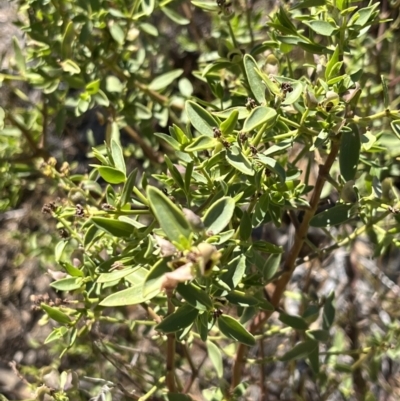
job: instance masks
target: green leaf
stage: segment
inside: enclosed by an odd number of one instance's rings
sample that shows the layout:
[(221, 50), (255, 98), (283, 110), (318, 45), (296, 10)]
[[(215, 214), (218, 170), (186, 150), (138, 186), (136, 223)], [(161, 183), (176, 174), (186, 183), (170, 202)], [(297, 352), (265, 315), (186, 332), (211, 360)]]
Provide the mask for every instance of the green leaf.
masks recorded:
[(334, 301), (335, 295), (334, 291), (332, 291), (325, 301), (323, 311), (323, 329), (325, 330), (329, 330), (333, 323), (335, 318), (335, 310)]
[(310, 365), (311, 368), (313, 373), (317, 375), (318, 374), (320, 370), (319, 351), (319, 347), (317, 346), (314, 350), (309, 353), (308, 357)]
[(167, 333), (176, 332), (184, 329), (192, 325), (195, 320), (197, 316), (199, 311), (188, 304), (185, 304), (181, 306), (173, 313), (164, 318), (162, 322), (155, 326), (155, 330), (160, 331)]
[(69, 277), (67, 278), (63, 278), (51, 283), (50, 286), (55, 289), (61, 291), (70, 291), (75, 290), (82, 287), (82, 279), (78, 277)]
[(291, 349), (280, 358), (279, 358), (281, 361), (286, 362), (297, 359), (301, 359), (309, 355), (318, 347), (318, 342), (313, 340), (306, 340), (306, 341), (298, 343), (296, 346)]
[(14, 36), (13, 37), (13, 45), (15, 57), (15, 61), (17, 66), (20, 73), (24, 75), (26, 72), (26, 67), (25, 58), (19, 45), (18, 39)]
[(81, 70), (77, 63), (69, 59), (63, 60), (65, 61), (60, 62), (61, 67), (64, 72), (67, 72), (71, 74), (72, 75), (78, 74), (82, 71)]
[(221, 131), (223, 136), (228, 136), (233, 133), (233, 132), (236, 127), (237, 121), (238, 121), (239, 111), (237, 110), (233, 110), (231, 114), (229, 116), (220, 126)]
[(182, 175), (178, 170), (174, 164), (172, 162), (166, 154), (165, 157), (165, 162), (167, 166), (172, 178), (175, 182), (175, 184), (179, 186), (182, 189), (184, 189), (184, 183)]
[(205, 11), (208, 11), (215, 12), (219, 11), (219, 8), (215, 2), (211, 1), (203, 1), (191, 0), (191, 2), (193, 5), (202, 9)]
[(195, 152), (210, 149), (214, 149), (218, 143), (218, 140), (212, 137), (206, 135), (202, 135), (198, 137), (187, 146), (186, 146), (184, 150), (189, 153), (191, 152)]
[(182, 75), (183, 71), (183, 69), (177, 69), (163, 74), (157, 77), (150, 83), (148, 87), (150, 90), (159, 91), (165, 88), (175, 81), (176, 79)]
[(304, 23), (308, 25), (312, 30), (318, 34), (325, 36), (332, 36), (335, 31), (337, 31), (338, 28), (334, 26), (330, 23), (326, 21), (316, 20), (315, 21), (305, 22)]
[(108, 76), (106, 79), (106, 91), (112, 93), (120, 93), (122, 92), (124, 88), (124, 84), (116, 77), (114, 76)]
[(256, 298), (250, 295), (245, 294), (245, 293), (240, 291), (234, 290), (225, 296), (225, 297), (231, 304), (236, 305), (243, 307), (246, 307), (255, 306), (259, 304), (259, 300)]
[(209, 208), (204, 216), (203, 221), (207, 232), (212, 232), (213, 235), (220, 233), (229, 223), (231, 221), (235, 207), (235, 203), (232, 197), (223, 197), (217, 201)]
[(98, 79), (89, 83), (85, 86), (85, 89), (88, 94), (93, 95), (98, 93), (100, 88), (100, 79)]
[(134, 285), (126, 289), (114, 293), (105, 298), (99, 305), (109, 307), (122, 306), (133, 305), (148, 301), (158, 294), (160, 292), (159, 288), (155, 291), (149, 293), (145, 295), (143, 293), (143, 285), (148, 272), (145, 268), (140, 268), (132, 274), (130, 282), (134, 282)]
[(63, 312), (57, 307), (52, 307), (46, 304), (42, 303), (40, 306), (49, 317), (54, 320), (62, 324), (70, 324), (71, 320), (69, 316)]
[(246, 269), (246, 258), (244, 254), (236, 257), (229, 262), (226, 268), (227, 270), (219, 276), (219, 281), (223, 282), (225, 287), (227, 287), (233, 290), (236, 288), (241, 281), (245, 273)]
[(278, 143), (269, 147), (266, 151), (262, 153), (265, 156), (271, 156), (281, 153), (292, 146), (293, 146), (293, 140), (291, 139), (285, 139), (285, 140)]
[(395, 120), (390, 123), (392, 130), (398, 139), (400, 140), (400, 120)]
[(213, 137), (214, 133), (213, 132), (213, 128), (217, 127), (218, 128), (220, 124), (211, 114), (193, 101), (186, 101), (185, 105), (185, 109), (188, 116), (189, 120), (192, 125), (200, 134), (209, 136)]
[(231, 146), (226, 152), (226, 159), (230, 165), (244, 174), (251, 176), (255, 174), (251, 161), (246, 157), (242, 151), (242, 149), (237, 146)]
[[(180, 150), (180, 143), (171, 136), (167, 134), (155, 132), (154, 135), (162, 139), (166, 142), (175, 150)], [(207, 138), (209, 138), (208, 136)]]
[(210, 310), (213, 308), (213, 304), (209, 296), (206, 292), (196, 285), (192, 283), (186, 283), (188, 284), (179, 283), (176, 289), (179, 294), (186, 300), (188, 304), (199, 310)]
[(97, 169), (101, 177), (107, 182), (111, 184), (120, 184), (124, 182), (126, 178), (125, 174), (121, 171), (116, 169), (117, 168), (106, 166), (98, 166)]
[(308, 328), (308, 324), (303, 318), (299, 316), (291, 315), (281, 312), (279, 318), (280, 321), (285, 324), (295, 329), (300, 330), (307, 330)]
[(291, 10), (299, 9), (304, 8), (308, 8), (322, 6), (326, 4), (326, 0), (303, 0), (305, 1), (301, 1), (291, 8)]
[(73, 276), (74, 277), (83, 277), (84, 275), (84, 273), (79, 269), (68, 263), (62, 262), (60, 262), (60, 263), (69, 275)]
[(270, 170), (279, 176), (281, 182), (285, 182), (286, 178), (286, 173), (283, 167), (274, 159), (266, 156), (262, 154), (257, 154), (258, 158), (262, 164), (263, 164)]
[(185, 77), (182, 77), (178, 82), (178, 86), (180, 94), (184, 97), (188, 98), (193, 94), (193, 90), (194, 90), (193, 86), (189, 79)]
[(361, 9), (358, 11), (359, 17), (355, 22), (354, 25), (361, 27), (367, 24), (370, 20), (371, 16), (372, 16), (375, 9), (377, 8), (378, 4), (377, 4), (372, 5), (372, 6)]
[(180, 242), (181, 237), (189, 238), (191, 231), (190, 225), (185, 218), (183, 212), (163, 193), (158, 189), (152, 186), (147, 186), (146, 191), (150, 206), (158, 222), (170, 241)]
[(158, 37), (158, 32), (157, 28), (153, 25), (145, 22), (138, 24), (138, 28), (142, 31), (154, 37)]
[(240, 221), (240, 229), (239, 233), (241, 241), (246, 241), (250, 238), (252, 231), (252, 224), (250, 214), (246, 211), (244, 211), (242, 217)]
[(142, 289), (142, 294), (146, 297), (150, 294), (156, 295), (161, 292), (161, 287), (165, 274), (171, 272), (171, 269), (169, 268), (165, 259), (161, 259), (156, 262), (146, 276)]
[[(273, 253), (271, 254), (279, 253), (279, 254), (283, 252), (282, 247), (268, 242), (266, 241), (260, 240), (262, 241), (254, 241), (252, 247), (255, 249), (265, 253)], [(270, 214), (273, 208), (273, 207), (272, 203), (271, 205), (270, 203), (269, 208)]]
[(243, 132), (249, 132), (254, 129), (255, 129), (261, 125), (265, 124), (271, 121), (276, 118), (277, 114), (275, 110), (269, 107), (265, 106), (258, 106), (252, 110), (250, 114), (246, 119), (243, 126)]
[[(60, 326), (62, 327), (57, 327), (52, 330), (52, 331), (47, 337), (44, 342), (44, 344), (47, 344), (53, 341), (57, 340), (61, 338), (68, 332), (68, 328), (64, 326)], [(0, 397), (0, 401), (5, 401), (1, 399)]]
[(165, 6), (163, 7), (161, 7), (161, 11), (170, 19), (174, 22), (179, 25), (188, 25), (190, 22), (190, 20), (186, 18), (185, 18), (180, 14), (173, 10)]
[(96, 281), (98, 283), (107, 283), (115, 281), (120, 280), (130, 274), (141, 268), (140, 266), (136, 266), (136, 267), (121, 269), (123, 270), (116, 270), (110, 273), (104, 273), (100, 274)]
[(308, 330), (307, 329), (306, 334), (310, 339), (321, 342), (326, 342), (328, 341), (330, 337), (329, 332), (328, 330)]
[(329, 60), (326, 66), (325, 74), (325, 78), (327, 82), (330, 78), (331, 78), (332, 74), (331, 72), (333, 68), (339, 61), (339, 46), (337, 45), (334, 52), (329, 58)]
[(242, 106), (235, 106), (237, 107), (233, 107), (223, 110), (224, 111), (213, 112), (213, 115), (217, 116), (218, 118), (225, 119), (229, 118), (233, 111), (237, 110), (238, 112), (238, 120), (242, 120), (246, 118), (247, 118), (250, 113), (249, 111), (246, 107)]
[(256, 62), (251, 55), (247, 54), (243, 57), (243, 61), (247, 78), (250, 88), (254, 96), (255, 100), (260, 104), (265, 104), (266, 100), (265, 95), (266, 87), (262, 79), (259, 74), (255, 71), (258, 70), (258, 66)]
[(262, 269), (264, 281), (266, 283), (273, 279), (273, 278), (278, 270), (281, 262), (282, 254), (278, 253), (280, 254), (271, 254), (266, 261)]
[(219, 347), (212, 342), (207, 340), (206, 344), (207, 348), (207, 353), (216, 371), (217, 375), (217, 377), (221, 379), (223, 376), (224, 369), (223, 368), (223, 364), (222, 355), (220, 350)]
[(129, 237), (133, 233), (133, 229), (132, 225), (121, 221), (109, 218), (99, 217), (92, 217), (91, 221), (100, 229), (107, 232), (112, 235), (118, 237)]
[(317, 227), (325, 227), (339, 225), (350, 219), (353, 215), (352, 210), (354, 205), (350, 204), (338, 204), (331, 208), (326, 210), (316, 215), (312, 218), (310, 222), (310, 226)]
[(136, 183), (137, 173), (138, 171), (136, 167), (129, 175), (127, 179), (124, 184), (124, 187), (121, 193), (121, 199), (120, 203), (122, 207), (123, 206), (128, 203), (130, 203), (132, 199), (131, 200), (132, 193)]
[(126, 175), (126, 167), (122, 148), (120, 144), (114, 139), (112, 139), (111, 142), (111, 152), (115, 167)]
[(95, 224), (91, 224), (85, 233), (84, 238), (84, 244), (85, 248), (93, 241), (96, 236), (101, 235), (100, 233), (99, 235), (99, 230), (97, 226)]
[(75, 38), (74, 24), (71, 20), (67, 25), (62, 39), (61, 48), (61, 56), (63, 60), (70, 58), (72, 54), (72, 45)]
[(63, 240), (59, 242), (58, 242), (55, 248), (55, 259), (58, 264), (61, 261), (63, 253), (68, 243), (67, 241)]
[(146, 16), (150, 16), (152, 13), (154, 9), (155, 5), (155, 0), (142, 0), (142, 8), (143, 12)]
[(111, 36), (118, 44), (123, 45), (125, 41), (125, 35), (124, 31), (118, 23), (114, 22), (109, 28), (109, 29)]
[(255, 346), (255, 340), (254, 336), (250, 333), (236, 320), (230, 316), (226, 315), (223, 315), (218, 318), (218, 326), (222, 334), (229, 338), (249, 346)]
[(304, 89), (302, 82), (293, 82), (292, 85), (292, 90), (290, 93), (286, 94), (286, 96), (283, 102), (282, 101), (282, 105), (290, 105), (294, 103), (299, 99), (303, 92), (303, 87)]

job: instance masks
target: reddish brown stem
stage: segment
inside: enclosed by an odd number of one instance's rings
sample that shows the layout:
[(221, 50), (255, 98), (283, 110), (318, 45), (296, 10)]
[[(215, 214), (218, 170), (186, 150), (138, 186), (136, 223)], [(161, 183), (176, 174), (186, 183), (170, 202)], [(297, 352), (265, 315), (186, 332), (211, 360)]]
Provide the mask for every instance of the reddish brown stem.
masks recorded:
[[(308, 230), (311, 218), (315, 215), (318, 205), (323, 187), (332, 165), (336, 158), (339, 148), (339, 141), (331, 141), (331, 151), (323, 165), (320, 165), (319, 172), (310, 202), (310, 209), (306, 210), (302, 221), (298, 228), (296, 229), (294, 243), (287, 256), (283, 268), (283, 272), (275, 284), (275, 288), (271, 298), (271, 303), (277, 308), (288, 283), (296, 267), (296, 261), (303, 246)], [(244, 344), (239, 344), (233, 369), (231, 387), (232, 390), (242, 381), (242, 372), (246, 357), (247, 352), (247, 348)], [(273, 312), (267, 312), (263, 311), (255, 318), (250, 327), (250, 331), (254, 333), (260, 330), (263, 325)]]

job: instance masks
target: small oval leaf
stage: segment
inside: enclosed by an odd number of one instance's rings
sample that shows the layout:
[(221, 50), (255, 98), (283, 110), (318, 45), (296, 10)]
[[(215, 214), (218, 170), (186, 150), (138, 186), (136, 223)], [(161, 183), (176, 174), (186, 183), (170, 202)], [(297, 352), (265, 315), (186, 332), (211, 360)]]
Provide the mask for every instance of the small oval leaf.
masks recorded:
[(255, 339), (253, 335), (244, 328), (242, 324), (230, 316), (226, 315), (223, 315), (218, 318), (218, 326), (222, 334), (229, 338), (249, 346), (255, 346)]
[(146, 191), (150, 206), (158, 222), (170, 241), (180, 242), (181, 237), (188, 238), (191, 233), (191, 229), (181, 210), (163, 193), (158, 189), (152, 186), (147, 186)]
[(121, 171), (115, 168), (107, 166), (98, 166), (97, 169), (101, 177), (107, 182), (111, 184), (120, 184), (124, 182), (126, 178), (124, 173)]
[(343, 132), (342, 135), (340, 147), (339, 161), (341, 174), (346, 181), (354, 180), (356, 174), (360, 155), (361, 143), (360, 136), (358, 132), (358, 128), (354, 125), (352, 125), (352, 132)]
[(308, 328), (308, 324), (303, 318), (299, 316), (291, 315), (281, 312), (279, 318), (280, 321), (295, 329), (300, 330), (307, 330)]
[(195, 320), (199, 312), (199, 311), (186, 303), (178, 308), (175, 312), (163, 319), (163, 321), (156, 326), (155, 325), (155, 330), (161, 331), (167, 333), (176, 332), (184, 329), (190, 326)]
[(185, 105), (185, 109), (188, 116), (189, 120), (192, 125), (200, 134), (209, 136), (213, 137), (213, 128), (219, 127), (219, 123), (209, 112), (204, 109), (199, 105), (192, 101), (187, 101)]
[(318, 346), (318, 342), (313, 340), (306, 340), (306, 341), (299, 343), (293, 348), (291, 349), (280, 358), (279, 357), (280, 360), (285, 362), (306, 357), (307, 356), (315, 350)]
[(228, 225), (231, 220), (234, 211), (235, 205), (233, 198), (227, 197), (223, 197), (213, 204), (207, 211), (203, 219), (204, 225), (207, 231), (212, 233), (214, 235), (220, 233)]
[(199, 310), (209, 310), (213, 308), (213, 304), (210, 298), (206, 292), (199, 287), (192, 283), (185, 284), (179, 283), (176, 289), (177, 291), (190, 305)]
[(183, 69), (179, 69), (171, 71), (170, 71), (161, 75), (157, 76), (149, 85), (148, 87), (150, 90), (159, 91), (165, 88), (174, 82), (177, 78), (181, 76), (183, 72)]
[(254, 172), (251, 161), (246, 157), (240, 148), (236, 146), (232, 146), (231, 148), (227, 150), (226, 155), (226, 159), (228, 163), (241, 172), (246, 175), (253, 176)]
[(269, 107), (263, 106), (258, 107), (254, 108), (250, 114), (246, 119), (243, 126), (243, 132), (248, 132), (257, 128), (261, 125), (271, 121), (278, 115), (275, 110)]
[(98, 217), (93, 217), (91, 220), (96, 226), (102, 230), (107, 232), (112, 235), (118, 237), (129, 237), (133, 232), (133, 227), (129, 224), (121, 221), (108, 218)]
[(42, 303), (41, 307), (50, 318), (62, 324), (70, 324), (71, 320), (69, 316), (56, 307), (52, 307), (46, 304)]
[(212, 137), (205, 135), (203, 135), (198, 137), (191, 143), (185, 148), (185, 152), (193, 152), (216, 148), (214, 147), (218, 144), (218, 140)]
[(207, 341), (206, 343), (208, 355), (216, 371), (217, 375), (218, 378), (222, 378), (223, 374), (223, 364), (222, 355), (220, 350), (219, 347), (212, 342), (211, 341)]
[(350, 204), (338, 204), (333, 207), (318, 214), (313, 217), (310, 222), (310, 226), (317, 227), (322, 227), (333, 226), (341, 224), (350, 219), (353, 215), (352, 210), (354, 205)]
[(256, 62), (252, 56), (248, 54), (246, 54), (243, 59), (243, 61), (247, 78), (250, 88), (255, 98), (259, 104), (262, 104), (266, 101), (265, 97), (265, 93), (266, 87), (262, 79), (259, 74), (255, 71), (258, 70), (258, 66)]

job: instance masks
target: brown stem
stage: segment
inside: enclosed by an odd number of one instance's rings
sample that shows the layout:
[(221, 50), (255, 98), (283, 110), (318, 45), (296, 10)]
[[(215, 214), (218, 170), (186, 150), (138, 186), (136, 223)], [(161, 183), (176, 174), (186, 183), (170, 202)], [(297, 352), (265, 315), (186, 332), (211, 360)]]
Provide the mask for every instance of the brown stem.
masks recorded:
[[(276, 282), (275, 288), (271, 298), (271, 302), (275, 307), (278, 307), (283, 294), (288, 283), (296, 267), (296, 262), (299, 254), (302, 248), (307, 234), (310, 221), (316, 212), (324, 184), (338, 153), (339, 145), (339, 141), (331, 141), (331, 150), (324, 164), (320, 165), (317, 179), (310, 202), (310, 209), (306, 210), (300, 226), (296, 229), (294, 242), (286, 258), (283, 268), (283, 273)], [(245, 345), (240, 343), (238, 347), (236, 358), (233, 368), (231, 387), (232, 391), (241, 381), (243, 365), (245, 364), (247, 349)], [(258, 331), (273, 312), (267, 311), (263, 311), (255, 318), (250, 327), (250, 331), (254, 333)]]
[(128, 134), (142, 149), (147, 158), (153, 162), (158, 163), (160, 164), (164, 162), (164, 157), (160, 154), (152, 149), (141, 137), (133, 128), (129, 126), (126, 126), (123, 128)]
[(8, 113), (7, 117), (10, 122), (19, 129), (25, 138), (35, 157), (39, 157), (40, 156), (46, 159), (50, 156), (46, 150), (39, 148), (38, 144), (37, 144), (32, 136), (30, 131), (19, 122), (9, 113)]
[[(166, 384), (168, 388), (169, 392), (175, 392), (176, 389), (175, 376), (175, 332), (167, 335), (167, 346), (166, 377)], [(167, 294), (168, 300), (168, 314), (172, 314), (174, 312), (175, 308), (172, 302), (171, 303), (171, 298), (172, 294)]]
[(183, 349), (184, 355), (188, 362), (191, 369), (191, 376), (189, 380), (187, 382), (183, 391), (184, 394), (187, 394), (190, 390), (194, 382), (198, 375), (199, 371), (199, 370), (207, 358), (207, 355), (204, 357), (202, 362), (200, 363), (199, 368), (196, 368), (192, 359), (188, 348), (187, 345), (183, 345)]
[(264, 360), (265, 356), (264, 351), (264, 337), (262, 337), (259, 342), (261, 363), (259, 368), (260, 370), (260, 379), (261, 395), (261, 399), (264, 400), (266, 399), (268, 391), (267, 389), (266, 382), (265, 371)]

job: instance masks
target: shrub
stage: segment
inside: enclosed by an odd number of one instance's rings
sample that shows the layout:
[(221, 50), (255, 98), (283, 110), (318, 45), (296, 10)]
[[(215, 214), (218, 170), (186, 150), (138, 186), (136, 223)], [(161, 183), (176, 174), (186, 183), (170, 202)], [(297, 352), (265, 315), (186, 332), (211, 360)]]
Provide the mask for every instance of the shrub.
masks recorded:
[[(400, 113), (396, 108), (395, 91), (388, 85), (384, 70), (378, 82), (371, 60), (381, 38), (367, 34), (379, 21), (379, 3), (356, 7), (344, 1), (307, 0), (272, 10), (267, 21), (263, 9), (224, 2), (191, 1), (200, 10), (191, 10), (187, 3), (143, 1), (127, 2), (31, 1), (21, 5), (28, 19), (21, 26), (27, 37), (24, 50), (14, 41), (16, 73), (1, 76), (5, 84), (19, 78), (41, 94), (37, 105), (18, 89), (24, 107), (5, 113), (6, 127), (15, 126), (30, 148), (28, 157), (45, 159), (37, 168), (59, 188), (60, 199), (47, 203), (42, 210), (55, 218), (63, 238), (55, 247), (55, 260), (62, 274), (51, 285), (54, 290), (71, 294), (57, 299), (38, 298), (46, 319), (57, 322), (46, 340), (60, 356), (75, 355), (83, 362), (59, 375), (54, 370), (41, 377), (46, 385), (37, 391), (39, 400), (53, 386), (53, 399), (81, 399), (87, 387), (93, 399), (118, 398), (183, 400), (196, 398), (195, 381), (206, 400), (238, 399), (252, 393), (254, 399), (273, 399), (265, 375), (269, 368), (281, 370), (287, 387), (284, 399), (312, 399), (308, 390), (327, 400), (339, 393), (347, 399), (375, 399), (381, 359), (396, 356), (398, 325), (390, 319), (381, 331), (359, 330), (354, 258), (344, 258), (347, 290), (341, 298), (342, 309), (337, 312), (334, 289), (324, 285), (314, 289), (311, 283), (314, 260), (324, 261), (338, 249), (347, 249), (366, 234), (377, 256), (398, 243), (398, 193), (393, 181), (398, 175), (397, 163)], [(50, 157), (54, 150), (43, 146), (46, 136), (67, 131), (67, 121), (92, 111), (105, 127), (105, 144), (96, 145), (88, 156), (96, 160), (86, 172), (74, 173), (76, 165)], [(186, 52), (186, 57), (197, 50), (199, 71), (177, 68), (170, 56)], [(192, 15), (211, 25), (211, 35), (195, 38), (201, 30)], [(301, 371), (307, 367), (307, 376), (289, 386), (295, 370)], [(90, 133), (88, 141), (95, 145), (96, 132)], [(168, 42), (176, 35), (177, 50)], [(299, 286), (292, 278), (300, 271)], [(381, 54), (390, 50), (388, 39)], [(207, 355), (213, 367), (204, 363)]]

